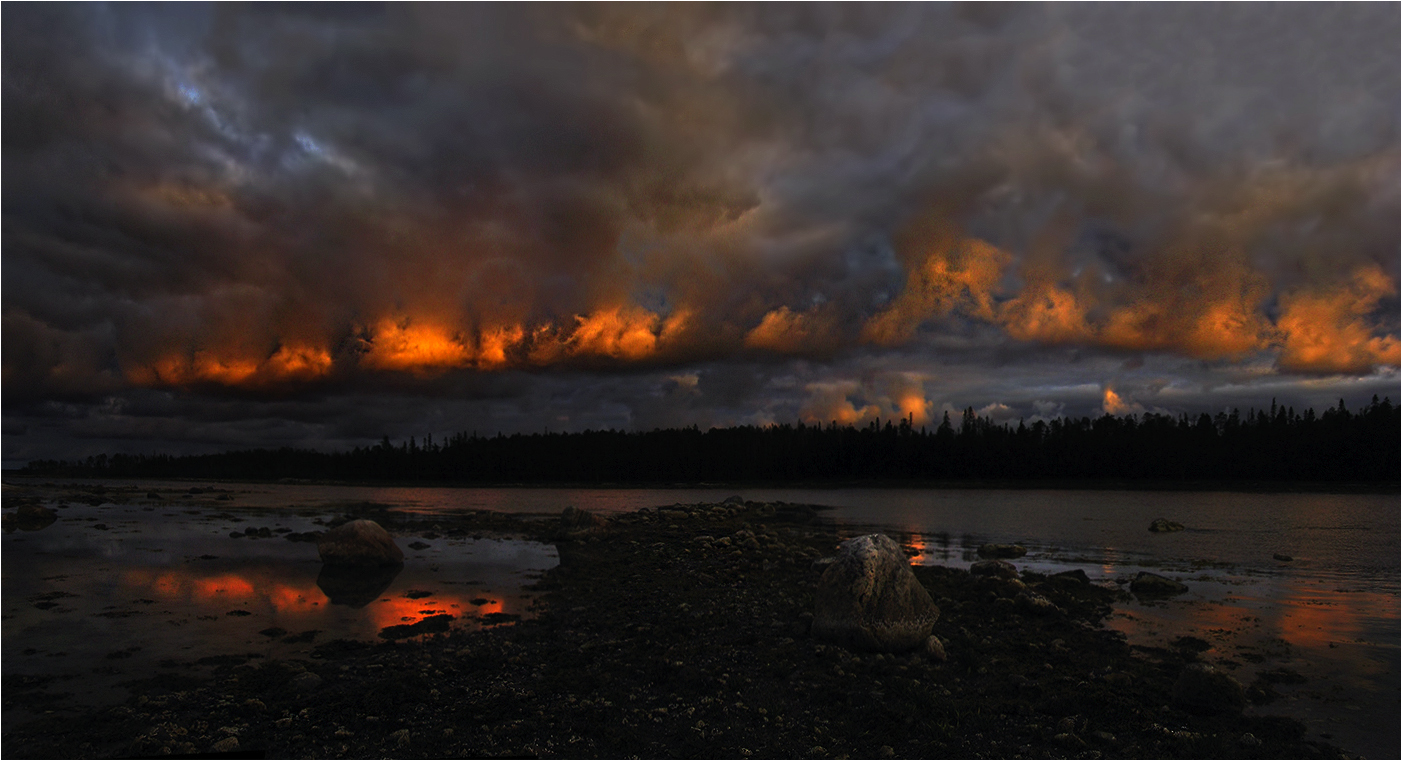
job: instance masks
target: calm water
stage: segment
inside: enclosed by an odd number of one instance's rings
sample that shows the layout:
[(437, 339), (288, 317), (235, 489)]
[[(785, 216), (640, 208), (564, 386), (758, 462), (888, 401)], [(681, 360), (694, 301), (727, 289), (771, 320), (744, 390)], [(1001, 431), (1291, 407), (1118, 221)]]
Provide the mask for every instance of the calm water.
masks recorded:
[[(447, 612), (458, 626), (478, 626), (489, 613), (531, 614), (524, 584), (557, 561), (553, 547), (519, 540), (399, 539), (409, 557), (401, 574), (360, 594), (360, 608), (332, 601), (319, 583), (315, 545), (276, 539), (229, 539), (229, 532), (253, 526), (308, 531), (346, 505), (372, 503), (424, 514), (487, 510), (526, 514), (556, 514), (567, 505), (607, 513), (678, 503), (719, 502), (735, 490), (385, 488), (305, 485), (221, 485), (234, 499), (184, 494), (191, 482), (114, 483), (162, 492), (166, 499), (91, 507), (68, 499), (58, 522), (38, 532), (20, 531), (4, 535), (4, 673), (83, 673), (84, 697), (111, 700), (119, 682), (147, 673), (165, 659), (224, 653), (303, 657), (316, 643), (337, 637), (373, 639), (381, 628)], [(1399, 511), (1397, 495), (1367, 495), (948, 490), (785, 490), (741, 491), (746, 499), (828, 505), (821, 515), (849, 534), (882, 529), (906, 535), (920, 562), (967, 567), (982, 542), (1018, 542), (1030, 550), (1019, 567), (1047, 572), (1081, 568), (1101, 584), (1121, 582), (1143, 569), (1185, 581), (1191, 592), (1168, 602), (1123, 604), (1109, 622), (1137, 644), (1158, 645), (1188, 633), (1210, 641), (1207, 657), (1249, 683), (1257, 671), (1286, 665), (1309, 679), (1263, 711), (1295, 716), (1352, 752), (1367, 757), (1397, 757), (1399, 694)], [(1153, 535), (1146, 526), (1160, 516), (1186, 525), (1183, 532)], [(51, 690), (80, 692), (60, 682)], [(287, 635), (261, 635), (275, 626)], [(79, 490), (59, 488), (55, 499)], [(295, 636), (317, 630), (309, 642)]]

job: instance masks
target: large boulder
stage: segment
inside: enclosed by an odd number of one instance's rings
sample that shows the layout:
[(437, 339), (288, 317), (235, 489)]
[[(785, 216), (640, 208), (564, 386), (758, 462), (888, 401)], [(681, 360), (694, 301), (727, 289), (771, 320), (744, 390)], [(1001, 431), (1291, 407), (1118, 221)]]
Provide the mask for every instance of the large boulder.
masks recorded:
[(1159, 575), (1147, 572), (1139, 572), (1130, 583), (1130, 588), (1133, 593), (1142, 597), (1166, 597), (1184, 593), (1188, 591), (1188, 587), (1181, 583)]
[(403, 553), (386, 530), (374, 521), (362, 519), (349, 522), (328, 531), (317, 540), (317, 548), (323, 562), (328, 565), (369, 567), (402, 565), (404, 560)]
[(1203, 663), (1193, 663), (1186, 666), (1172, 688), (1171, 699), (1176, 706), (1193, 713), (1209, 715), (1216, 714), (1239, 714), (1246, 705), (1246, 691), (1242, 684), (1229, 675)]
[(903, 652), (925, 645), (939, 614), (939, 609), (911, 571), (908, 560), (897, 543), (887, 536), (874, 534), (857, 537), (844, 543), (838, 556), (824, 571), (818, 585), (812, 632), (815, 638), (835, 643), (850, 649), (883, 652)]

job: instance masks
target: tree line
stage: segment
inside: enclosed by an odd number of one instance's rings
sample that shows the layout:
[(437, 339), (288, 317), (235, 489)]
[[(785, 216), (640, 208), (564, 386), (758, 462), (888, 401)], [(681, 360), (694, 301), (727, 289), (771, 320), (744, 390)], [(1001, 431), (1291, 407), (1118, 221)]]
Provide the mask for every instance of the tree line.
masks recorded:
[(997, 423), (966, 408), (957, 428), (947, 415), (932, 431), (908, 418), (855, 426), (791, 424), (702, 429), (695, 427), (633, 432), (612, 430), (484, 436), (464, 432), (436, 442), (432, 436), (393, 443), (386, 437), (375, 445), (328, 453), (304, 449), (259, 449), (203, 455), (100, 455), (77, 461), (34, 460), (21, 472), (27, 475), (273, 480), (282, 479), (480, 484), (622, 484), (926, 482), (1089, 482), (1293, 481), (1399, 483), (1402, 408), (1375, 396), (1371, 404), (1351, 413), (1342, 403), (1319, 414), (1273, 405), (1269, 410), (1176, 416), (1153, 413)]

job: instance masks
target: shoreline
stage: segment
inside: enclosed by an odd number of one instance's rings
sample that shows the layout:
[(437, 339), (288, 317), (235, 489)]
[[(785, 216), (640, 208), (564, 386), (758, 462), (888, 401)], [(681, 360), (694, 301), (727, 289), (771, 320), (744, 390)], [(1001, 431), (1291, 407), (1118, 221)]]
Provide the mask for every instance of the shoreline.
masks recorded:
[(206, 483), (394, 488), (508, 489), (692, 490), (831, 490), (862, 489), (889, 490), (1136, 491), (1271, 493), (1368, 494), (1402, 493), (1402, 482), (1219, 480), (1114, 480), (1092, 479), (1040, 480), (996, 480), (982, 479), (931, 481), (879, 480), (830, 481), (790, 481), (662, 482), (495, 482), (489, 483), (443, 480), (352, 480), (288, 478), (262, 479), (186, 476), (134, 476), (27, 474), (16, 471), (4, 471), (0, 476), (4, 480), (16, 479), (57, 484), (66, 481)]
[[(561, 562), (536, 584), (539, 606), (534, 619), (378, 643), (337, 640), (319, 643), (309, 659), (224, 658), (207, 677), (184, 662), (129, 686), (133, 694), (122, 705), (73, 712), (61, 708), (64, 682), (6, 685), (6, 702), (55, 706), (58, 713), (16, 726), (3, 740), (9, 757), (120, 757), (234, 751), (250, 757), (806, 757), (1342, 757), (1338, 748), (1304, 738), (1304, 726), (1291, 719), (1243, 714), (1197, 715), (1165, 703), (1180, 672), (1198, 658), (1190, 637), (1170, 648), (1136, 649), (1100, 624), (1120, 590), (1025, 573), (1017, 581), (972, 576), (965, 570), (935, 566), (913, 568), (942, 611), (933, 631), (947, 646), (945, 662), (920, 654), (860, 654), (817, 642), (808, 635), (817, 579), (811, 561), (833, 553), (840, 537), (800, 506), (747, 503), (646, 509), (609, 518), (541, 521), (496, 514), (424, 519), (392, 511), (367, 512), (402, 540), (435, 526), (443, 533), (508, 532), (556, 544)], [(1061, 612), (1040, 616), (1013, 603), (1022, 588), (1050, 599)]]

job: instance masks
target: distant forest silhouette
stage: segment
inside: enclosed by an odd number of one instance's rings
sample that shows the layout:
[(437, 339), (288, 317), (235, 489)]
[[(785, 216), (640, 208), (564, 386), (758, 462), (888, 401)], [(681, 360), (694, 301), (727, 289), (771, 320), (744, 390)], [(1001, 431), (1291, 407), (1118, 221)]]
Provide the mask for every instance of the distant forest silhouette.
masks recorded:
[(437, 442), (431, 437), (394, 444), (386, 437), (377, 445), (335, 453), (290, 448), (237, 451), (206, 455), (100, 455), (78, 462), (34, 461), (22, 472), (32, 475), (273, 480), (295, 479), (483, 484), (622, 483), (665, 484), (790, 482), (1127, 481), (1157, 482), (1240, 481), (1399, 482), (1400, 408), (1375, 396), (1371, 405), (1350, 413), (1342, 402), (1318, 415), (1272, 404), (1271, 410), (1178, 416), (1155, 414), (1069, 418), (997, 424), (967, 408), (957, 429), (948, 416), (930, 431), (908, 419), (855, 426), (791, 424), (702, 429), (696, 427), (639, 432), (607, 431), (483, 436), (461, 433)]

